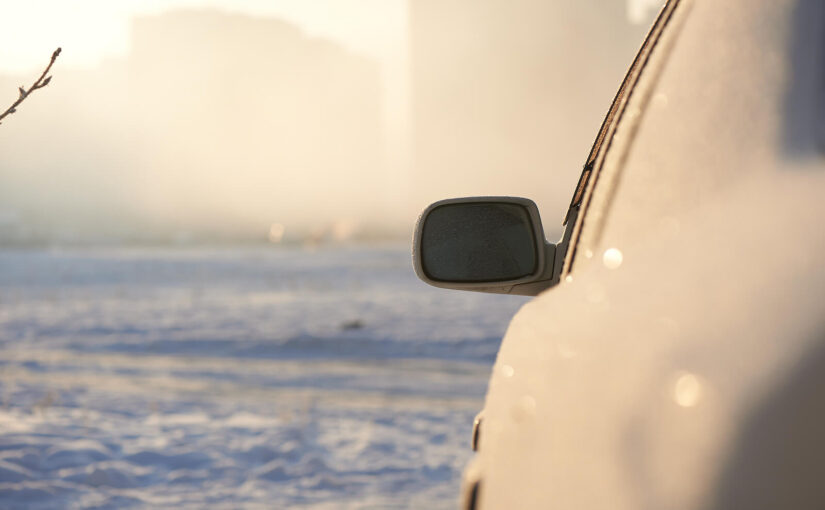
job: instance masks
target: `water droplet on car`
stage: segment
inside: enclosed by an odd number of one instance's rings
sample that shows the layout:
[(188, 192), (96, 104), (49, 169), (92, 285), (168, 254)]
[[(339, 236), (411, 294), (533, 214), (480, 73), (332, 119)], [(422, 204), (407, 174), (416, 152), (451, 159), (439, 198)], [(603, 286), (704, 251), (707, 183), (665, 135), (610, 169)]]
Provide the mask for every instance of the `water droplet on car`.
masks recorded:
[(585, 253), (585, 257), (589, 259), (593, 257), (593, 253), (592, 250), (588, 249), (586, 249), (584, 255)]
[(529, 395), (524, 395), (518, 399), (518, 401), (511, 407), (511, 413), (515, 421), (524, 421), (533, 418), (536, 413), (536, 402), (535, 398)]
[(502, 365), (500, 370), (503, 376), (508, 378), (513, 376), (514, 374), (514, 368), (509, 365)]
[(569, 275), (565, 277), (565, 282), (569, 283), (573, 281), (573, 279), (572, 275)]
[(664, 93), (660, 92), (655, 95), (653, 99), (653, 103), (655, 107), (661, 108), (665, 108), (668, 106), (669, 100), (668, 96)]
[(677, 405), (688, 408), (693, 407), (698, 404), (702, 396), (703, 389), (702, 384), (697, 376), (690, 373), (684, 372), (679, 374), (674, 384), (673, 394), (673, 398)]
[(607, 268), (612, 269), (616, 269), (622, 264), (623, 260), (623, 255), (621, 251), (615, 248), (609, 248), (604, 252), (603, 257), (603, 263)]

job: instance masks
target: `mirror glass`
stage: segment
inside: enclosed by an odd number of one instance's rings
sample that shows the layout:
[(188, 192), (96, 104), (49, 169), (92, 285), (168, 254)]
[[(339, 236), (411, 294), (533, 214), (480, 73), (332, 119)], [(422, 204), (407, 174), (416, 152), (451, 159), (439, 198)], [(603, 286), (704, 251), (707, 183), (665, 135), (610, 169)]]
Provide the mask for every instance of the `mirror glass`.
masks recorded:
[(525, 207), (514, 203), (470, 202), (443, 205), (432, 210), (425, 219), (421, 235), (421, 261), (424, 272), (433, 280), (470, 283), (495, 282), (519, 279), (536, 273), (538, 261), (538, 248), (529, 212)]

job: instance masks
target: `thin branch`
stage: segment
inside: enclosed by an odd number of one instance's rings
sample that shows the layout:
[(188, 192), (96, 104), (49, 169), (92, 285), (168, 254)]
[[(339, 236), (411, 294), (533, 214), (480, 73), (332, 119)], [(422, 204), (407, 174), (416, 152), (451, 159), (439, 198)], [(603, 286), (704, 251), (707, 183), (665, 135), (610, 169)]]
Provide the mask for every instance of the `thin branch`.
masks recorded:
[(7, 116), (16, 112), (16, 108), (34, 91), (47, 86), (50, 82), (52, 77), (47, 75), (57, 58), (63, 50), (59, 47), (52, 54), (50, 62), (38, 79), (26, 90), (23, 86), (19, 87), (19, 97), (7, 110), (0, 115), (0, 121)]

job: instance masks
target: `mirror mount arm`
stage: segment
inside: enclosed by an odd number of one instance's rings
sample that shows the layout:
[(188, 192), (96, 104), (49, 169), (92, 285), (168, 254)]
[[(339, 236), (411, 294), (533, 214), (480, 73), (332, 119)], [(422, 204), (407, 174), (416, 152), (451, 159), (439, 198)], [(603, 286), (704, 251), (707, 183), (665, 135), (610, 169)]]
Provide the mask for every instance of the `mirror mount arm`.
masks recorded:
[(557, 245), (544, 241), (544, 250), (545, 270), (536, 280), (529, 282), (511, 286), (507, 294), (515, 295), (534, 296), (555, 285), (560, 281), (555, 269), (556, 267)]

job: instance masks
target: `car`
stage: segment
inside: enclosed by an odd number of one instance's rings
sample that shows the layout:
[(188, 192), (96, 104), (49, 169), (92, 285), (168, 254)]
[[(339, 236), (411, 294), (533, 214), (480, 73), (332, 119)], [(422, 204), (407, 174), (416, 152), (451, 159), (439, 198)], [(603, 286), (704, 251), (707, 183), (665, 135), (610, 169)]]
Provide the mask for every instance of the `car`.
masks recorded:
[(825, 463), (825, 324), (825, 229), (821, 226), (825, 200), (825, 3), (815, 0), (667, 0), (621, 84), (590, 151), (564, 220), (565, 232), (557, 243), (546, 242), (537, 208), (528, 198), (474, 197), (440, 201), (427, 208), (419, 218), (413, 243), (414, 270), (423, 281), (444, 288), (537, 296), (522, 307), (510, 323), (493, 368), (486, 398), (472, 435), (478, 451), (464, 472), (462, 508), (497, 509), (574, 509), (822, 508), (825, 504), (822, 467)]

